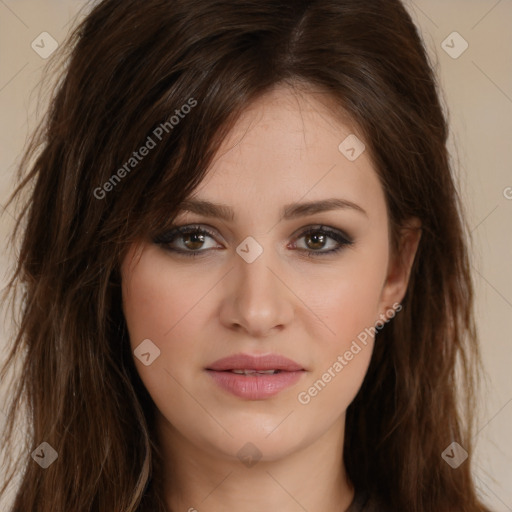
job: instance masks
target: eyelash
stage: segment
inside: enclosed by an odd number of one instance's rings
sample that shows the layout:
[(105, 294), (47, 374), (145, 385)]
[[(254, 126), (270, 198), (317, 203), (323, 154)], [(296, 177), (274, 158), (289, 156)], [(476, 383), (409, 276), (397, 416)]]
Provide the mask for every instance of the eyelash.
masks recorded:
[[(201, 253), (205, 253), (209, 250), (186, 251), (179, 249), (170, 248), (169, 245), (178, 235), (195, 234), (201, 234), (210, 236), (211, 238), (215, 238), (215, 234), (207, 228), (196, 225), (185, 225), (183, 226), (172, 226), (170, 230), (155, 238), (153, 242), (164, 247), (167, 250), (188, 257), (200, 257)], [(354, 242), (340, 232), (333, 230), (322, 225), (310, 227), (301, 233), (297, 238), (298, 239), (311, 234), (317, 233), (321, 233), (336, 241), (339, 245), (335, 249), (331, 249), (327, 251), (315, 251), (304, 249), (299, 249), (306, 254), (308, 258), (313, 258), (336, 254), (344, 248), (353, 244)]]

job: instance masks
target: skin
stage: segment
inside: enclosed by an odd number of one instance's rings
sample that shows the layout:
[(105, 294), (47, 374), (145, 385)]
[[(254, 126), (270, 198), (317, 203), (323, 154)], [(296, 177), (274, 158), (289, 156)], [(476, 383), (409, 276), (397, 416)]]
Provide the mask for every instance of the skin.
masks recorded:
[[(346, 475), (343, 460), (345, 412), (359, 390), (367, 372), (375, 340), (371, 335), (358, 353), (306, 404), (299, 403), (298, 394), (309, 389), (350, 347), (359, 334), (393, 311), (393, 305), (403, 299), (421, 231), (404, 228), (400, 259), (391, 252), (386, 199), (367, 149), (351, 163), (337, 147), (355, 129), (334, 117), (326, 96), (313, 92), (302, 93), (280, 85), (248, 107), (220, 149), (206, 177), (192, 197), (228, 205), (236, 212), (233, 222), (182, 211), (176, 219), (175, 225), (200, 224), (214, 229), (215, 239), (206, 234), (203, 245), (182, 235), (171, 246), (204, 252), (197, 258), (181, 256), (147, 240), (131, 247), (122, 265), (123, 309), (127, 322), (132, 350), (148, 338), (160, 349), (160, 355), (147, 367), (135, 356), (136, 367), (157, 408), (158, 435), (165, 461), (166, 500), (172, 511), (279, 510), (285, 512), (309, 510), (347, 510), (354, 497), (354, 488)], [(246, 400), (230, 394), (215, 385), (204, 368), (218, 359), (240, 352), (254, 354), (279, 353), (301, 364), (306, 370), (298, 383), (265, 400)], [(354, 209), (338, 209), (289, 220), (280, 220), (280, 211), (285, 204), (325, 199), (334, 197), (352, 201), (365, 210), (366, 215)], [(306, 257), (304, 249), (323, 252), (338, 245), (329, 237), (319, 241), (302, 234), (306, 227), (321, 225), (350, 234), (354, 243), (335, 254)], [(264, 251), (253, 263), (247, 263), (235, 250), (248, 235), (254, 238)], [(236, 454), (249, 441), (258, 448), (262, 458), (249, 468)], [(408, 227), (419, 227), (418, 219), (411, 219)]]

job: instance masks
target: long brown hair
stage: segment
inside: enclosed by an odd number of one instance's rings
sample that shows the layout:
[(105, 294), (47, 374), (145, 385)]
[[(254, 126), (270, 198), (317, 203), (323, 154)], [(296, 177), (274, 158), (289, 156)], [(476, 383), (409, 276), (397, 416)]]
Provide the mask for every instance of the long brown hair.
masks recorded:
[[(131, 243), (161, 231), (178, 210), (178, 206), (200, 184), (222, 140), (247, 104), (279, 84), (329, 93), (336, 107), (333, 114), (350, 120), (364, 139), (385, 192), (393, 241), (406, 218), (419, 217), (423, 232), (401, 313), (378, 333), (374, 353), (364, 384), (347, 412), (344, 458), (348, 474), (356, 489), (368, 490), (394, 511), (489, 511), (477, 498), (471, 474), (473, 419), (480, 362), (473, 312), (473, 292), (468, 254), (469, 243), (446, 145), (448, 128), (433, 67), (413, 21), (399, 0), (307, 0), (288, 2), (273, 0), (104, 0), (96, 4), (56, 53), (62, 69), (46, 118), (33, 135), (19, 167), (19, 183), (7, 207), (30, 186), (18, 214), (12, 243), (23, 229), (17, 263), (7, 290), (13, 304), (20, 289), (23, 297), (16, 307), (16, 333), (2, 375), (18, 360), (22, 363), (9, 410), (6, 447), (13, 444), (15, 419), (25, 403), (29, 428), (26, 446), (17, 461), (22, 472), (12, 512), (98, 511), (133, 512), (165, 510), (156, 476), (161, 459), (155, 440), (152, 402), (135, 370), (121, 305), (120, 263)], [(28, 455), (45, 441), (59, 454), (57, 460), (44, 470)], [(440, 454), (455, 440), (469, 453), (469, 458), (454, 470)], [(150, 150), (144, 155), (133, 156), (144, 144)]]

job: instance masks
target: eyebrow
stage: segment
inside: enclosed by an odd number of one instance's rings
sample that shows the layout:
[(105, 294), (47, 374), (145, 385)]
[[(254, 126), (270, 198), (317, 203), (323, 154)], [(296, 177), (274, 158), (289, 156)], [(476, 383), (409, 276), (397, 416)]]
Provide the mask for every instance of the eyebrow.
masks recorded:
[[(329, 199), (299, 203), (292, 203), (285, 205), (282, 210), (280, 220), (289, 220), (318, 213), (339, 209), (350, 209), (361, 213), (368, 217), (367, 212), (359, 205), (348, 200), (336, 198), (329, 198)], [(191, 212), (208, 217), (213, 217), (222, 219), (226, 221), (233, 221), (235, 217), (233, 209), (227, 205), (214, 203), (204, 200), (187, 199), (180, 204), (180, 210)]]

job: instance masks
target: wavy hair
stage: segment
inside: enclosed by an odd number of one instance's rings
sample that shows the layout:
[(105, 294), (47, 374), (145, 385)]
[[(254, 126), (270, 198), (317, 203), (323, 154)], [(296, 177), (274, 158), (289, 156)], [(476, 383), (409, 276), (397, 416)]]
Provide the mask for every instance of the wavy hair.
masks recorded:
[[(20, 481), (11, 512), (89, 511), (142, 512), (165, 511), (158, 475), (162, 459), (155, 441), (152, 401), (135, 370), (121, 305), (120, 263), (135, 240), (162, 230), (162, 221), (171, 223), (181, 203), (201, 183), (218, 148), (246, 106), (278, 84), (328, 93), (340, 119), (349, 119), (363, 137), (385, 193), (393, 241), (407, 218), (419, 217), (423, 232), (400, 314), (379, 333), (368, 372), (359, 393), (347, 410), (344, 459), (349, 478), (357, 489), (368, 490), (392, 510), (415, 512), (489, 512), (477, 497), (471, 471), (475, 399), (481, 363), (473, 310), (473, 290), (469, 260), (469, 237), (447, 147), (448, 126), (435, 73), (417, 29), (400, 0), (144, 0), (105, 0), (95, 3), (51, 60), (60, 71), (47, 113), (29, 141), (18, 169), (18, 183), (8, 203), (20, 205), (11, 241), (20, 247), (6, 293), (17, 324), (2, 377), (19, 361), (19, 376), (13, 381), (4, 448), (14, 446), (15, 421), (23, 411), (28, 421), (26, 444), (18, 458), (8, 457), (10, 468), (18, 467)], [(44, 440), (58, 453), (58, 459), (44, 470), (28, 456)], [(455, 440), (467, 450), (470, 458), (453, 470), (440, 455)], [(130, 160), (150, 136), (156, 144), (143, 159)]]

